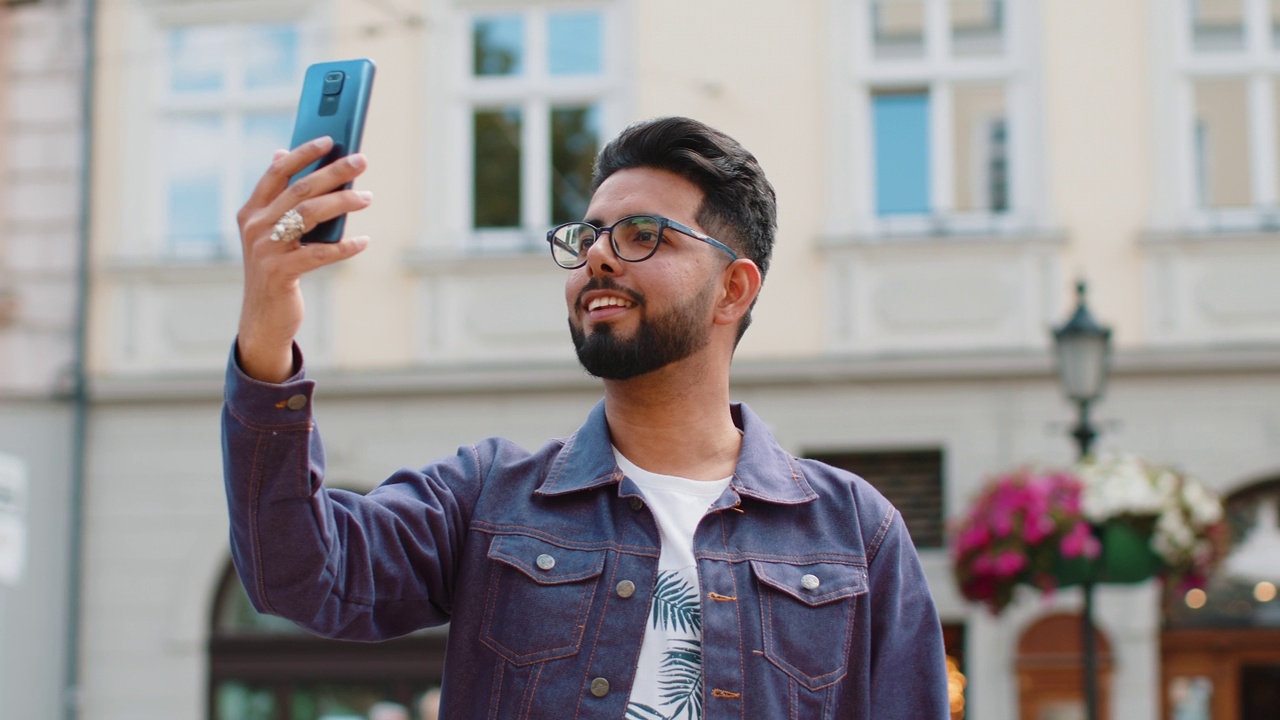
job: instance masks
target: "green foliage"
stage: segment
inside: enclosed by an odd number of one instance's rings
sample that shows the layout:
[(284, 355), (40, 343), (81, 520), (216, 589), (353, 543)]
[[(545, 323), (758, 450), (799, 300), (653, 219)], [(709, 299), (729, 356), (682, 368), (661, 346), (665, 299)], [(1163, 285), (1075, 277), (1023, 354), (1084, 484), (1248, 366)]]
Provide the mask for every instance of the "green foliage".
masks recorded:
[(659, 575), (655, 588), (651, 612), (651, 621), (654, 627), (669, 630), (674, 627), (683, 632), (701, 633), (701, 619), (698, 593), (674, 571), (663, 571)]

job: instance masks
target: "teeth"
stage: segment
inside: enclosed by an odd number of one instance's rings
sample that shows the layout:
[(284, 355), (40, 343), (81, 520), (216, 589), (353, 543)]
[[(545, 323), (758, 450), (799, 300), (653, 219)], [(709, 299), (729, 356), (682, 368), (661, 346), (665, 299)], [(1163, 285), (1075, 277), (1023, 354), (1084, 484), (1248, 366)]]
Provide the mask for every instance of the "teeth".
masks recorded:
[(634, 303), (619, 297), (607, 296), (594, 299), (588, 304), (588, 311), (592, 311), (602, 307), (616, 306), (621, 307), (631, 307)]

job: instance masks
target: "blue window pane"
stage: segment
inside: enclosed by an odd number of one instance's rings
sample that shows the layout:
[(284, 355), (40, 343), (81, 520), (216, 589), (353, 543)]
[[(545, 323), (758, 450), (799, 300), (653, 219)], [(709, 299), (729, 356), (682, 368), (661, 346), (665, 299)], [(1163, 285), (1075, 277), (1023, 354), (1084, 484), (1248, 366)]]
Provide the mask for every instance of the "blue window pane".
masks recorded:
[(554, 75), (580, 75), (599, 74), (602, 69), (602, 18), (598, 12), (565, 12), (551, 14), (548, 22), (549, 74)]
[(292, 132), (293, 114), (286, 112), (259, 113), (247, 114), (244, 119), (243, 134), (245, 151), (243, 158), (241, 200), (247, 199), (272, 160), (272, 153), (277, 149), (288, 148)]
[(169, 34), (168, 63), (170, 70), (170, 89), (176, 93), (216, 92), (225, 89), (224, 71), (228, 49), (228, 37), (224, 28), (213, 26), (189, 26), (172, 29)]
[(299, 34), (297, 28), (291, 25), (261, 25), (248, 28), (244, 36), (245, 64), (244, 84), (247, 89), (278, 88), (292, 87), (299, 74), (300, 55), (299, 50)]
[(218, 115), (197, 115), (169, 119), (163, 138), (163, 154), (166, 164), (166, 235), (173, 249), (185, 252), (196, 245), (216, 249), (220, 243), (224, 207), (222, 181), (227, 152), (223, 120)]
[(476, 76), (491, 76), (518, 75), (523, 72), (524, 22), (520, 16), (499, 16), (476, 19), (473, 24), (473, 71)]
[(214, 249), (218, 247), (221, 239), (220, 226), (221, 197), (219, 177), (215, 174), (202, 177), (193, 177), (171, 182), (168, 189), (169, 238), (174, 249), (198, 246)]
[(876, 196), (876, 211), (878, 215), (924, 214), (930, 211), (929, 118), (929, 97), (927, 93), (878, 95), (873, 98), (873, 110)]

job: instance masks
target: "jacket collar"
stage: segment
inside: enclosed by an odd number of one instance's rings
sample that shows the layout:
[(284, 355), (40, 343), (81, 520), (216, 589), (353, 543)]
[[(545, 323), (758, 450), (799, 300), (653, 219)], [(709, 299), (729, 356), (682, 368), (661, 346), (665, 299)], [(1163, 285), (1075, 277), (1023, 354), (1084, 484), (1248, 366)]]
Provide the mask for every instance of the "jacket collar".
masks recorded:
[[(799, 504), (811, 501), (817, 497), (795, 458), (781, 448), (763, 421), (744, 404), (735, 403), (730, 406), (734, 423), (743, 433), (742, 449), (730, 485), (740, 495), (775, 504)], [(543, 482), (535, 493), (548, 496), (561, 495), (621, 483), (624, 476), (614, 460), (603, 399), (591, 411), (582, 427), (567, 439)]]

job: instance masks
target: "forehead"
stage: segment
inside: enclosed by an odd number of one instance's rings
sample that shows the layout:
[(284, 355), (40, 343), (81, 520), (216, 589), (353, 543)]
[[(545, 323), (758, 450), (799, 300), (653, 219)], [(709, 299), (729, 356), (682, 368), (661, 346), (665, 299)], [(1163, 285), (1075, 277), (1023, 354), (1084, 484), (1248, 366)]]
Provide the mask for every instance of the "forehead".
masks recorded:
[(586, 219), (601, 224), (610, 224), (627, 215), (644, 213), (660, 215), (696, 227), (695, 219), (703, 199), (703, 192), (694, 183), (670, 171), (652, 168), (628, 168), (614, 173), (603, 182), (593, 195), (586, 214)]

